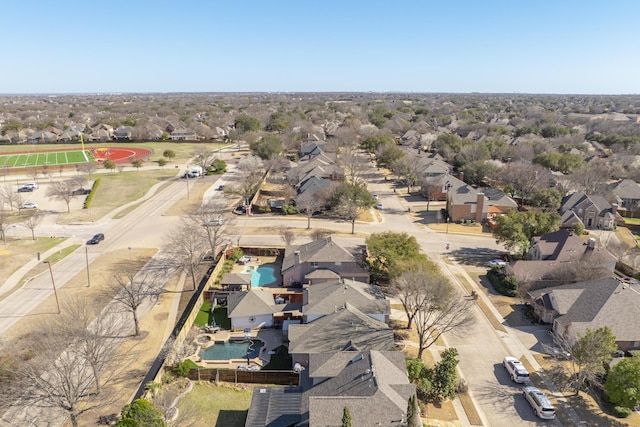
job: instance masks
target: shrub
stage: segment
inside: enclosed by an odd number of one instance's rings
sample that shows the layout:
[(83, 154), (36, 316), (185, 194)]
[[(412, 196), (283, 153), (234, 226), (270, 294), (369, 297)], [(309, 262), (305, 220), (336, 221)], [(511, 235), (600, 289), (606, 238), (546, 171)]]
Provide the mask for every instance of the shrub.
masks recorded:
[(467, 381), (464, 379), (458, 379), (455, 386), (455, 390), (457, 394), (464, 394), (468, 392), (469, 387)]
[(624, 418), (629, 417), (632, 413), (632, 409), (622, 406), (614, 406), (612, 411), (614, 416), (615, 416), (619, 418)]
[(85, 209), (89, 208), (95, 193), (101, 181), (101, 178), (97, 178), (94, 182), (91, 191), (87, 197), (86, 198), (83, 207)]
[(194, 362), (189, 359), (185, 359), (176, 366), (175, 371), (178, 376), (186, 377), (189, 373), (192, 368), (196, 368), (198, 367)]
[(492, 267), (487, 274), (489, 280), (497, 291), (507, 296), (516, 296), (519, 284), (515, 276), (506, 274), (504, 268), (500, 267)]
[(287, 215), (296, 214), (298, 211), (296, 207), (292, 205), (288, 205), (286, 204), (282, 206), (282, 208), (283, 212)]

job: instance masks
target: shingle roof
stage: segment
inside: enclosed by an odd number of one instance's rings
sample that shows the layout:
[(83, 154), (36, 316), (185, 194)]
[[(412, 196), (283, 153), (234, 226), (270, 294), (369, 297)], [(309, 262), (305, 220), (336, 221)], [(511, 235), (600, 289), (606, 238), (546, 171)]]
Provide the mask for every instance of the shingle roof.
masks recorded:
[(243, 284), (250, 285), (252, 276), (251, 274), (235, 273), (226, 273), (222, 276), (221, 283), (223, 285), (234, 285)]
[(247, 316), (270, 314), (285, 311), (292, 311), (301, 309), (301, 303), (296, 303), (276, 304), (275, 299), (271, 290), (267, 288), (253, 288), (248, 291), (238, 292), (231, 292), (227, 297), (228, 305), (227, 312), (229, 318), (235, 318)]
[[(415, 394), (415, 387), (408, 382), (404, 357), (401, 352), (387, 352), (369, 351), (367, 352), (338, 352), (328, 359), (321, 358), (323, 366), (318, 369), (309, 370), (308, 374), (312, 376), (312, 372), (320, 378), (328, 378), (303, 393), (302, 412), (307, 412), (309, 425), (340, 425), (344, 406), (349, 407), (354, 425), (360, 426), (379, 425), (391, 425), (405, 421), (408, 398)], [(316, 360), (312, 354), (309, 361), (310, 366), (314, 366)]]
[(315, 284), (306, 289), (307, 297), (307, 303), (303, 308), (303, 314), (326, 314), (334, 312), (336, 307), (343, 306), (347, 302), (362, 312), (368, 314), (390, 314), (390, 309), (389, 302), (376, 286), (351, 280), (345, 280), (339, 281)]
[(606, 326), (612, 329), (617, 341), (640, 341), (640, 325), (637, 321), (640, 316), (640, 286), (624, 283), (615, 278), (606, 278), (585, 282), (581, 282), (533, 291), (529, 293), (534, 299), (546, 294), (551, 294), (558, 310), (559, 316), (556, 320), (559, 324), (567, 325), (571, 324), (576, 332), (583, 333), (588, 328), (594, 329)]
[(614, 194), (622, 199), (640, 199), (640, 185), (634, 181), (630, 179), (624, 179), (610, 185), (609, 188)]
[(390, 350), (394, 348), (393, 330), (385, 323), (374, 319), (347, 303), (334, 311), (308, 324), (290, 324), (288, 335), (290, 343), (289, 348), (290, 353), (318, 353), (342, 350), (348, 343), (361, 349)]
[(355, 262), (355, 257), (343, 248), (331, 240), (331, 236), (299, 246), (288, 246), (285, 250), (285, 255), (283, 260), (282, 271), (285, 271), (294, 266), (296, 262), (296, 252), (299, 253), (299, 263), (312, 262)]
[(287, 427), (293, 425), (300, 420), (300, 408), (301, 394), (299, 387), (254, 387), (251, 402), (244, 427), (263, 427), (267, 426), (274, 427), (278, 426)]

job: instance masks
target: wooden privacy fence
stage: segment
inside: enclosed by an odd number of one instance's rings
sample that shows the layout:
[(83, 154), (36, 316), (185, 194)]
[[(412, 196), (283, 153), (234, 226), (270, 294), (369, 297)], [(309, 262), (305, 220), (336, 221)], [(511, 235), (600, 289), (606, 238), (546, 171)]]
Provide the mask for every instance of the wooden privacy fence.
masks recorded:
[(189, 371), (188, 378), (197, 381), (219, 381), (235, 383), (251, 383), (268, 384), (295, 385), (299, 385), (299, 374), (292, 371), (278, 371), (274, 370), (256, 371), (248, 371), (214, 368), (194, 368)]

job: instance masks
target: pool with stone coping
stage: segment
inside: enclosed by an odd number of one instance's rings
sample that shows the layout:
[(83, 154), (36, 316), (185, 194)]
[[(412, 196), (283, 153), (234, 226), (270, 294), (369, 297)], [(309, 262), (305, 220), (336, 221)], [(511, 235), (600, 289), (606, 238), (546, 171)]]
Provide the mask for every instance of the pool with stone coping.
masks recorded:
[(258, 357), (262, 347), (264, 346), (264, 342), (258, 339), (253, 339), (249, 340), (232, 340), (224, 342), (216, 342), (199, 353), (202, 360), (220, 360), (243, 359), (253, 359)]
[(247, 266), (242, 272), (246, 274), (251, 274), (251, 287), (261, 287), (276, 282), (275, 272), (275, 268), (271, 266), (263, 265), (256, 268), (253, 266)]

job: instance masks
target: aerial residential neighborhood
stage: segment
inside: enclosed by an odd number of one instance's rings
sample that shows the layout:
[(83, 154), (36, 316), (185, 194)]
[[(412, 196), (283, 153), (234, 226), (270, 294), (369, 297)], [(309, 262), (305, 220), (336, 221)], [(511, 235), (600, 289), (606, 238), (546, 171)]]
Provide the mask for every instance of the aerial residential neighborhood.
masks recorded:
[[(207, 117), (224, 133), (197, 137), (170, 116), (156, 120), (167, 135), (156, 140), (133, 124), (116, 134), (119, 112), (81, 129), (74, 137), (14, 140), (14, 128), (28, 129), (10, 110), (8, 101), (37, 103), (41, 98), (0, 98), (6, 109), (0, 116), (5, 142), (0, 149), (4, 182), (0, 183), (3, 283), (0, 287), (2, 413), (3, 424), (121, 425), (131, 418), (141, 425), (207, 425), (201, 420), (214, 418), (216, 425), (247, 426), (384, 425), (537, 425), (542, 418), (558, 425), (593, 425), (638, 419), (636, 397), (616, 397), (631, 375), (640, 346), (639, 252), (637, 248), (639, 187), (629, 153), (584, 148), (607, 134), (583, 132), (570, 141), (581, 154), (575, 165), (556, 168), (547, 155), (526, 156), (523, 144), (567, 145), (560, 126), (546, 138), (525, 127), (531, 105), (546, 101), (535, 97), (496, 97), (494, 101), (522, 104), (519, 125), (493, 111), (489, 125), (504, 128), (496, 139), (485, 125), (465, 133), (459, 128), (471, 125), (443, 119), (440, 96), (402, 95), (358, 98), (377, 112), (385, 104), (390, 118), (382, 124), (366, 113), (353, 125), (354, 102), (339, 94), (313, 95), (345, 111), (328, 118), (325, 110), (310, 122), (293, 122), (300, 100), (277, 95), (273, 100), (283, 111), (264, 113), (262, 108), (239, 110), (252, 95), (210, 95), (229, 106), (221, 111), (205, 108), (208, 97), (195, 97), (204, 109), (193, 118)], [(576, 121), (571, 129), (611, 125), (610, 116), (577, 117), (569, 108), (559, 117)], [(57, 109), (37, 111), (55, 126), (59, 112), (82, 96), (56, 97)], [(451, 96), (450, 101), (463, 111), (468, 102), (486, 99), (484, 95)], [(441, 126), (427, 125), (421, 105), (429, 105)], [(152, 413), (157, 422), (141, 421), (142, 413)], [(589, 400), (591, 410), (577, 403), (575, 396)], [(157, 96), (164, 103), (176, 101), (171, 95)], [(624, 125), (631, 133), (639, 125), (633, 121)], [(469, 154), (481, 147), (492, 155)], [(91, 139), (94, 132), (105, 133), (104, 140)], [(76, 392), (63, 391), (71, 381)]]

